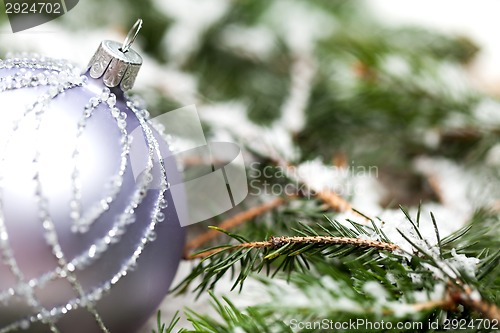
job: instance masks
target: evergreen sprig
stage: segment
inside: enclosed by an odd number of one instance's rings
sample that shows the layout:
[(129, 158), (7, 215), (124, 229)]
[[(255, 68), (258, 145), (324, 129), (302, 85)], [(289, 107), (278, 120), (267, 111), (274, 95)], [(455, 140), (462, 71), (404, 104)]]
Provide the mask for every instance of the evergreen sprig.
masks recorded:
[[(402, 236), (411, 244), (414, 250), (411, 254), (402, 252), (398, 246), (387, 242), (387, 237), (374, 223), (370, 226), (353, 223), (348, 227), (330, 219), (327, 227), (320, 224), (316, 225), (322, 233), (308, 225), (299, 223), (296, 229), (297, 236), (287, 237), (274, 237), (264, 242), (250, 242), (243, 236), (220, 230), (238, 243), (215, 247), (197, 253), (206, 255), (187, 278), (178, 286), (178, 290), (186, 288), (198, 278), (202, 278), (196, 290), (212, 289), (227, 271), (238, 275), (233, 286), (241, 285), (250, 274), (264, 270), (272, 273), (273, 278), (257, 277), (272, 300), (247, 308), (242, 313), (227, 298), (219, 302), (212, 293), (214, 306), (218, 313), (224, 312), (222, 323), (211, 317), (188, 311), (187, 315), (195, 330), (185, 332), (229, 332), (240, 326), (242, 332), (256, 332), (255, 329), (280, 327), (273, 332), (290, 332), (292, 320), (299, 318), (303, 322), (312, 322), (327, 318), (334, 318), (338, 322), (363, 318), (369, 321), (383, 320), (395, 324), (404, 321), (419, 321), (428, 325), (421, 328), (421, 332), (435, 332), (428, 324), (434, 321), (443, 323), (444, 318), (500, 320), (500, 311), (494, 300), (488, 297), (482, 299), (484, 289), (491, 289), (481, 284), (485, 277), (497, 277), (493, 267), (500, 257), (498, 252), (477, 254), (484, 258), (478, 269), (477, 277), (469, 276), (467, 272), (457, 269), (450, 260), (458, 240), (466, 249), (472, 247), (476, 236), (472, 227), (466, 227), (443, 239), (437, 235), (438, 244), (430, 244), (419, 229), (420, 210), (415, 221), (403, 208), (403, 213), (414, 230), (416, 239), (401, 231)], [(364, 236), (378, 236), (382, 241), (361, 242)], [(275, 282), (285, 276), (288, 285), (285, 289)], [(295, 294), (288, 302), (282, 299), (289, 293)], [(438, 222), (433, 217), (437, 232)], [(422, 300), (423, 295), (429, 296), (426, 300)], [(348, 300), (350, 307), (343, 304)], [(410, 332), (415, 329), (400, 330)]]
[(251, 242), (244, 237), (227, 231), (211, 227), (227, 235), (238, 243), (234, 245), (221, 245), (193, 254), (193, 258), (203, 258), (199, 264), (194, 268), (189, 276), (178, 286), (175, 290), (185, 290), (197, 276), (202, 276), (203, 280), (197, 288), (201, 292), (207, 289), (212, 289), (219, 278), (229, 271), (234, 272), (234, 267), (237, 262), (240, 266), (240, 272), (234, 283), (233, 289), (239, 284), (241, 288), (243, 283), (250, 273), (265, 270), (269, 273), (272, 269), (275, 274), (280, 271), (291, 272), (297, 270), (305, 271), (309, 268), (308, 257), (313, 256), (321, 256), (330, 258), (351, 256), (356, 254), (358, 257), (369, 256), (373, 249), (384, 251), (395, 251), (399, 247), (386, 241), (381, 241), (359, 238), (360, 235), (373, 236), (374, 233), (382, 239), (387, 240), (386, 236), (373, 223), (371, 228), (351, 221), (352, 229), (328, 218), (329, 229), (321, 224), (315, 225), (321, 232), (303, 223), (298, 223), (298, 227), (293, 229), (297, 236), (290, 236), (272, 237), (266, 241)]

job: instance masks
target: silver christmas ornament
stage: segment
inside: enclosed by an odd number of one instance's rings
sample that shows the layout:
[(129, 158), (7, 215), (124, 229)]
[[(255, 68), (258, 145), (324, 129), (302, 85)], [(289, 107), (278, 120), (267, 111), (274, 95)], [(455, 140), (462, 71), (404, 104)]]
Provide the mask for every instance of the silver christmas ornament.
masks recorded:
[[(179, 182), (179, 173), (167, 141), (148, 119), (148, 112), (124, 92), (132, 87), (142, 61), (141, 57), (130, 47), (140, 27), (138, 21), (123, 44), (104, 40), (84, 73), (70, 62), (39, 57), (13, 57), (0, 62), (0, 332), (64, 332), (79, 333), (108, 332), (136, 332), (155, 311), (167, 292), (175, 273), (181, 256), (185, 235), (178, 221), (178, 213), (186, 207), (174, 206), (169, 187), (171, 181)], [(142, 166), (140, 174), (134, 174), (130, 162)]]

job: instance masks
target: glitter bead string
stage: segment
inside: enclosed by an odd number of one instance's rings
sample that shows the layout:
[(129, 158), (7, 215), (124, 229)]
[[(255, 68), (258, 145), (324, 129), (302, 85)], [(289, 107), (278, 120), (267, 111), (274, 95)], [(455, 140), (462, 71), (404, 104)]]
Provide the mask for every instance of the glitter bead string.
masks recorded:
[[(3, 186), (2, 188), (3, 173), (0, 165), (0, 248), (1, 249), (3, 262), (7, 265), (11, 272), (16, 278), (19, 285), (24, 285), (19, 290), (18, 294), (25, 298), (29, 306), (39, 312), (39, 314), (45, 314), (47, 311), (40, 303), (34, 294), (34, 290), (24, 283), (25, 278), (17, 263), (10, 245), (3, 212)], [(40, 76), (33, 77), (26, 74), (27, 72), (18, 74), (13, 77), (7, 77), (3, 82), (7, 84), (0, 88), (2, 91), (22, 88), (22, 85), (12, 84), (14, 82), (26, 82), (28, 80), (27, 86), (36, 86), (39, 84), (46, 85), (50, 80), (40, 79)], [(5, 152), (12, 136), (16, 131), (20, 122), (28, 116), (31, 112), (35, 111), (37, 106), (40, 105), (42, 110), (50, 98), (50, 94), (45, 94), (36, 102), (31, 107), (26, 109), (22, 117), (15, 122), (11, 132), (6, 141), (2, 151), (0, 164), (2, 167), (5, 160)], [(9, 330), (21, 328), (26, 329), (30, 326), (29, 321), (19, 321), (19, 325), (12, 326)], [(53, 319), (48, 319), (47, 322), (51, 331), (55, 333), (59, 332)], [(14, 296), (12, 289), (9, 294)]]
[[(53, 308), (50, 312), (52, 317), (57, 317), (86, 305), (90, 302), (96, 302), (105, 294), (129, 272), (134, 268), (139, 257), (147, 244), (155, 239), (155, 228), (158, 223), (162, 222), (160, 210), (165, 203), (164, 195), (168, 188), (168, 183), (166, 180), (166, 172), (157, 141), (145, 120), (141, 115), (144, 110), (136, 110), (131, 102), (127, 104), (139, 118), (141, 126), (145, 135), (149, 149), (149, 159), (152, 165), (153, 156), (156, 155), (159, 161), (160, 170), (162, 174), (161, 181), (161, 187), (159, 195), (152, 214), (152, 219), (142, 238), (134, 252), (133, 256), (126, 261), (121, 270), (102, 286), (95, 289), (83, 297), (71, 300), (66, 305)], [(152, 176), (149, 172), (144, 178), (148, 184), (152, 181)], [(29, 320), (36, 323), (40, 318), (30, 317)], [(137, 198), (141, 201), (144, 198)], [(134, 206), (134, 201), (131, 205)]]
[[(80, 271), (91, 265), (106, 251), (109, 245), (120, 241), (121, 237), (126, 231), (127, 226), (135, 222), (135, 218), (134, 214), (135, 210), (141, 203), (145, 196), (146, 191), (152, 179), (151, 171), (153, 167), (153, 158), (154, 152), (151, 145), (146, 168), (138, 182), (138, 188), (132, 196), (134, 200), (125, 208), (123, 213), (115, 219), (114, 225), (108, 232), (106, 236), (99, 239), (85, 251), (78, 255), (65, 267), (44, 274), (38, 279), (34, 279), (30, 281), (30, 286), (42, 288), (47, 283), (56, 279), (61, 273), (65, 273), (74, 267)], [(11, 296), (12, 292), (8, 294), (0, 294), (0, 301)], [(166, 201), (162, 200), (161, 208), (166, 208)]]
[[(40, 178), (40, 168), (35, 168), (35, 174), (33, 178), (36, 184), (35, 199), (38, 203), (39, 215), (42, 225), (46, 242), (51, 249), (52, 253), (57, 260), (59, 267), (65, 267), (67, 264), (67, 260), (62, 250), (57, 233), (55, 229), (55, 225), (49, 211), (49, 200), (43, 195), (43, 187)], [(71, 269), (67, 274), (61, 274), (60, 277), (65, 278), (79, 295), (83, 297), (85, 293), (80, 283)], [(96, 309), (92, 303), (88, 303), (86, 307), (87, 311), (93, 315), (100, 328), (104, 332), (109, 333)], [(57, 97), (59, 93), (65, 90), (66, 86), (71, 87), (71, 81), (63, 81), (57, 86), (57, 90), (49, 89), (50, 101), (52, 101)], [(42, 121), (42, 117), (45, 113), (48, 102), (45, 106), (35, 111), (36, 124), (35, 122), (35, 133), (39, 134)], [(38, 315), (42, 322), (50, 322), (58, 317), (51, 314), (53, 313), (40, 312)], [(33, 159), (33, 164), (36, 166), (39, 162), (40, 152), (37, 144), (37, 150)], [(60, 90), (56, 93), (51, 92)], [(34, 140), (36, 143), (40, 140)]]
[[(72, 178), (73, 197), (70, 203), (71, 207), (71, 211), (70, 216), (73, 221), (73, 231), (83, 233), (87, 232), (89, 228), (103, 213), (107, 211), (122, 188), (123, 179), (127, 166), (127, 160), (129, 153), (131, 143), (126, 128), (126, 113), (121, 111), (115, 107), (116, 101), (116, 96), (110, 92), (109, 88), (104, 88), (100, 96), (91, 98), (85, 107), (82, 118), (78, 121), (77, 140), (77, 145), (73, 153), (74, 168)], [(119, 169), (109, 182), (109, 188), (107, 192), (95, 205), (89, 208), (86, 215), (81, 217), (81, 186), (79, 180), (79, 163), (78, 158), (79, 154), (78, 145), (78, 140), (82, 136), (87, 125), (87, 120), (91, 118), (94, 110), (103, 103), (107, 104), (121, 134), (120, 142), (121, 144), (120, 162)]]
[[(81, 85), (79, 77), (75, 80), (67, 71), (60, 71), (56, 77), (52, 76), (46, 81), (51, 85), (47, 93), (43, 95), (29, 108), (24, 112), (24, 117), (15, 123), (13, 133), (17, 130), (19, 123), (23, 119), (29, 114), (34, 113), (36, 118), (35, 129), (35, 133), (39, 134), (39, 129), (46, 106), (60, 94), (68, 89)], [(60, 266), (66, 265), (66, 261), (58, 240), (57, 234), (48, 209), (48, 201), (42, 194), (42, 187), (39, 178), (39, 168), (35, 168), (35, 174), (33, 178), (36, 183), (35, 199), (38, 203), (39, 209), (39, 216), (41, 220), (47, 244), (52, 248), (52, 253), (57, 259)], [(39, 306), (39, 302), (32, 297), (27, 296), (28, 304), (33, 307), (36, 307), (39, 311), (37, 318), (44, 323), (48, 323), (51, 331), (56, 333), (60, 331), (54, 326), (55, 319), (48, 311)], [(24, 68), (19, 73), (24, 74), (25, 80), (15, 80), (14, 88), (19, 89), (34, 85), (29, 83), (37, 82), (41, 76), (31, 76), (31, 73)], [(6, 242), (5, 244), (4, 253), (10, 255), (9, 262), (11, 263), (11, 271), (17, 276), (20, 283), (25, 282), (16, 265), (12, 265), (15, 261), (14, 255)], [(73, 273), (59, 276), (65, 277), (79, 294), (83, 295), (83, 290)], [(88, 311), (92, 314), (102, 330), (108, 332), (96, 310), (89, 303)], [(18, 328), (29, 328), (29, 322), (25, 320), (21, 320)], [(33, 159), (33, 164), (36, 166), (39, 161), (39, 152), (37, 151)], [(28, 295), (33, 293), (33, 288), (24, 288), (24, 292)], [(7, 84), (6, 88), (9, 89), (10, 79), (4, 80)], [(16, 329), (16, 325), (14, 325), (6, 331)]]
[[(70, 260), (66, 259), (58, 241), (57, 234), (49, 213), (47, 199), (43, 195), (39, 178), (36, 174), (39, 215), (43, 218), (43, 227), (46, 240), (59, 264), (56, 269), (29, 281), (20, 278), (16, 286), (0, 293), (0, 302), (6, 303), (16, 295), (34, 295), (35, 288), (41, 288), (50, 281), (63, 277), (70, 282), (79, 296), (65, 304), (48, 310), (37, 306), (37, 300), (31, 297), (28, 301), (38, 313), (29, 316), (0, 329), (0, 333), (6, 333), (21, 329), (27, 329), (33, 324), (39, 322), (48, 324), (52, 332), (59, 332), (55, 325), (60, 318), (69, 312), (84, 307), (93, 314), (102, 332), (108, 332), (98, 314), (93, 307), (110, 289), (132, 270), (146, 245), (155, 239), (155, 227), (166, 218), (161, 210), (169, 205), (165, 199), (165, 193), (169, 188), (164, 165), (158, 143), (147, 120), (147, 110), (137, 108), (133, 101), (128, 100), (127, 106), (138, 118), (148, 149), (148, 159), (146, 169), (136, 183), (136, 188), (127, 206), (117, 218), (109, 231), (80, 254)], [(135, 222), (135, 210), (142, 202), (153, 179), (152, 172), (156, 155), (161, 174), (160, 190), (151, 215), (151, 219), (131, 257), (125, 260), (118, 272), (100, 286), (85, 292), (76, 279), (74, 273), (91, 265), (106, 252), (109, 246), (119, 241), (129, 225)], [(0, 78), (0, 91), (23, 88), (40, 85), (50, 85), (47, 103), (54, 99), (59, 93), (76, 86), (84, 86), (87, 82), (79, 76), (77, 67), (65, 62), (60, 62), (46, 58), (32, 57), (34, 58), (17, 58), (0, 61), (0, 68), (27, 68), (22, 74), (29, 73), (19, 80), (18, 76)], [(121, 159), (118, 172), (111, 181), (113, 185), (100, 201), (82, 217), (73, 212), (80, 212), (80, 207), (78, 191), (73, 185), (73, 199), (71, 203), (72, 218), (78, 231), (85, 232), (99, 216), (104, 213), (120, 191), (127, 164), (127, 158), (131, 142), (126, 131), (126, 114), (115, 107), (116, 97), (106, 89), (88, 103), (93, 107), (84, 109), (84, 118), (89, 119), (95, 107), (103, 103), (107, 105), (121, 133)], [(4, 264), (15, 262), (4, 221), (0, 214), (0, 248)], [(3, 214), (1, 193), (3, 172), (0, 168), (0, 213)], [(78, 165), (74, 162), (75, 168), (72, 175), (76, 184), (78, 181)], [(46, 76), (35, 72), (43, 70), (59, 75)], [(35, 164), (40, 160), (37, 152), (33, 160)], [(15, 122), (13, 131), (20, 124)], [(76, 147), (74, 157), (79, 156)], [(77, 133), (82, 134), (84, 126)], [(23, 117), (27, 116), (31, 111), (25, 113)], [(18, 273), (23, 274), (17, 266)], [(44, 108), (37, 110), (42, 113)]]

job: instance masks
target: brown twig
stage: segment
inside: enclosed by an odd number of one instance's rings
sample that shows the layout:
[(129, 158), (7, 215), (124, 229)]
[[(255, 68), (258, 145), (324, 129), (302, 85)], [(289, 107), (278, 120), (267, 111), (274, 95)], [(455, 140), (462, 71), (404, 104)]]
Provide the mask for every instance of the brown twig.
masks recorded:
[(273, 237), (268, 241), (275, 247), (281, 247), (287, 244), (323, 244), (327, 245), (340, 244), (348, 244), (363, 247), (375, 248), (381, 250), (394, 251), (400, 248), (396, 244), (384, 242), (370, 240), (359, 238), (340, 237), (330, 236), (281, 236), (279, 237)]
[(497, 320), (500, 321), (500, 309), (495, 304), (489, 303), (486, 302), (482, 300), (478, 300), (464, 299), (462, 303), (463, 303), (463, 305), (477, 312), (481, 313), (486, 317), (493, 320)]
[(418, 312), (422, 311), (431, 310), (437, 308), (453, 308), (454, 306), (453, 302), (449, 299), (445, 299), (443, 300), (438, 300), (428, 301), (423, 303), (419, 303), (413, 304), (413, 308)]
[(496, 320), (500, 321), (500, 311), (499, 307), (495, 304), (489, 303), (481, 299), (475, 299), (470, 296), (472, 292), (470, 288), (466, 286), (464, 291), (455, 287), (449, 293), (451, 298), (456, 304), (460, 304), (472, 310), (482, 314), (483, 316), (492, 320)]
[[(279, 159), (275, 159), (274, 162), (279, 166), (286, 169), (287, 174), (294, 175), (297, 181), (304, 185), (309, 193), (313, 194), (314, 196), (322, 201), (329, 207), (335, 211), (340, 212), (351, 212), (359, 216), (368, 221), (369, 219), (365, 216), (361, 214), (354, 210), (349, 202), (340, 195), (330, 190), (314, 191), (310, 184), (299, 178), (296, 172), (297, 168), (288, 162), (284, 160)], [(345, 163), (345, 161), (336, 161), (339, 163)], [(343, 158), (346, 159), (345, 154)]]
[(368, 248), (374, 248), (379, 250), (394, 251), (400, 248), (395, 244), (358, 238), (326, 236), (282, 236), (276, 237), (272, 236), (268, 241), (251, 242), (238, 244), (233, 246), (230, 246), (204, 251), (190, 256), (186, 259), (196, 259), (205, 258), (216, 253), (227, 250), (233, 250), (243, 248), (279, 248), (289, 244), (296, 244), (305, 245), (309, 244), (336, 245), (346, 244)]
[(354, 212), (350, 203), (335, 192), (324, 190), (326, 191), (321, 191), (316, 193), (316, 197), (321, 200), (326, 204), (332, 209), (339, 212), (353, 211)]
[[(267, 202), (237, 214), (232, 217), (225, 220), (218, 225), (218, 228), (226, 230), (233, 228), (246, 222), (269, 211), (282, 205), (286, 202), (286, 199), (280, 197), (268, 202)], [(198, 236), (188, 242), (185, 247), (184, 252), (184, 258), (191, 258), (189, 252), (195, 249), (200, 247), (207, 242), (221, 235), (219, 231), (211, 229)]]

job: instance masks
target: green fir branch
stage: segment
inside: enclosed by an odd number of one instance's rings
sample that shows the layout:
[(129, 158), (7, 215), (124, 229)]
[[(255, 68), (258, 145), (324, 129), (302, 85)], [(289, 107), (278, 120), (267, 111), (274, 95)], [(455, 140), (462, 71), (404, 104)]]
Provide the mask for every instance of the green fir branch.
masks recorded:
[(214, 229), (224, 233), (239, 243), (237, 244), (216, 246), (192, 255), (192, 259), (203, 258), (186, 279), (174, 289), (178, 291), (184, 291), (200, 275), (204, 279), (196, 289), (200, 292), (214, 287), (218, 279), (230, 270), (234, 275), (234, 265), (238, 263), (240, 267), (240, 272), (234, 283), (233, 289), (239, 284), (241, 288), (245, 280), (251, 272), (259, 272), (265, 269), (269, 273), (272, 267), (275, 274), (280, 271), (284, 271), (290, 273), (296, 270), (304, 271), (309, 269), (309, 256), (322, 256), (330, 258), (351, 256), (356, 255), (361, 258), (367, 251), (371, 254), (370, 249), (375, 249), (379, 251), (394, 251), (399, 248), (391, 243), (359, 238), (360, 235), (372, 235), (374, 231), (378, 231), (379, 236), (383, 237), (379, 230), (357, 224), (354, 231), (333, 220), (328, 220), (330, 229), (318, 225), (319, 229), (324, 231), (324, 234), (320, 234), (312, 227), (299, 223), (300, 230), (294, 229), (298, 236), (271, 237), (268, 241), (251, 242), (242, 236), (212, 227)]
[[(256, 332), (266, 328), (279, 327), (272, 332), (290, 332), (292, 320), (316, 322), (325, 318), (335, 318), (336, 323), (362, 318), (368, 321), (384, 320), (395, 324), (402, 321), (443, 322), (443, 318), (461, 320), (480, 319), (499, 320), (500, 314), (498, 306), (487, 298), (479, 299), (473, 295), (474, 291), (483, 296), (483, 289), (490, 289), (479, 281), (489, 275), (498, 276), (494, 268), (499, 259), (498, 251), (485, 258), (479, 266), (477, 278), (473, 278), (452, 266), (447, 260), (451, 258), (453, 242), (475, 239), (471, 228), (464, 228), (442, 240), (437, 234), (438, 244), (430, 246), (419, 231), (419, 226), (408, 214), (404, 213), (416, 232), (417, 238), (413, 239), (401, 232), (401, 235), (416, 249), (409, 259), (403, 255), (386, 250), (389, 243), (379, 242), (381, 246), (365, 246), (371, 250), (359, 252), (359, 243), (350, 243), (352, 236), (382, 234), (378, 228), (354, 224), (352, 229), (330, 219), (328, 228), (322, 225), (318, 228), (324, 233), (320, 236), (317, 230), (309, 225), (299, 224), (293, 237), (275, 237), (263, 242), (249, 242), (245, 237), (220, 230), (239, 243), (211, 248), (211, 253), (192, 271), (196, 273), (179, 285), (186, 289), (198, 276), (203, 280), (197, 288), (210, 289), (229, 269), (234, 274), (240, 271), (233, 287), (242, 283), (252, 272), (259, 272), (265, 268), (269, 271), (274, 270), (271, 278), (256, 276), (264, 285), (265, 294), (270, 295), (271, 300), (247, 308), (243, 311), (239, 310), (227, 299), (218, 302), (213, 294), (214, 307), (221, 316), (223, 321), (191, 311), (186, 312), (195, 329), (185, 332), (233, 332), (237, 326), (243, 332)], [(443, 288), (439, 298), (416, 302), (417, 295), (432, 294), (439, 283)], [(380, 286), (381, 295), (371, 294), (369, 284)], [(288, 285), (285, 290), (276, 283), (284, 274)], [(343, 240), (340, 244), (328, 244), (332, 236)], [(308, 267), (289, 261), (301, 257)], [(342, 308), (339, 304), (348, 299), (352, 307)], [(295, 295), (290, 301), (284, 301), (283, 297), (291, 293)], [(418, 330), (422, 332), (435, 332), (428, 326)], [(443, 274), (438, 275), (432, 270), (427, 269), (430, 265)], [(313, 329), (306, 332), (318, 332), (323, 330)], [(345, 244), (356, 250), (346, 249)], [(294, 301), (298, 298), (308, 302)]]

